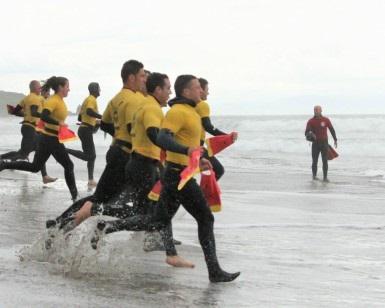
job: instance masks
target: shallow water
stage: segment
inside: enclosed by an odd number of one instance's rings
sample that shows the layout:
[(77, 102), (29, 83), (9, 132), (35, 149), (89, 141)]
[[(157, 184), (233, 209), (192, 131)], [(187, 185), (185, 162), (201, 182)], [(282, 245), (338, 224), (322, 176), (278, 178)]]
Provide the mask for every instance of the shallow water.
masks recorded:
[[(219, 156), (226, 166), (226, 173), (220, 183), (222, 191), (222, 212), (215, 213), (215, 231), (219, 261), (225, 270), (242, 272), (238, 279), (230, 283), (213, 284), (208, 282), (207, 271), (197, 237), (196, 224), (188, 214), (179, 213), (174, 222), (174, 235), (184, 243), (177, 248), (181, 256), (197, 265), (194, 269), (172, 268), (166, 264), (164, 252), (145, 253), (142, 248), (143, 233), (120, 232), (104, 237), (97, 252), (91, 249), (89, 241), (96, 219), (92, 218), (75, 230), (68, 239), (56, 236), (53, 248), (48, 251), (43, 248), (47, 233), (44, 227), (46, 220), (55, 217), (70, 205), (69, 194), (59, 165), (50, 160), (47, 167), (49, 174), (60, 177), (57, 183), (43, 185), (39, 174), (5, 170), (0, 173), (0, 307), (7, 307), (171, 307), (382, 307), (385, 297), (383, 290), (385, 283), (385, 262), (383, 256), (385, 223), (383, 161), (362, 161), (348, 155), (343, 155), (330, 163), (330, 183), (310, 181), (309, 153), (255, 153), (254, 159), (250, 153), (239, 161), (233, 148)], [(74, 159), (78, 186), (82, 196), (87, 195), (85, 163)], [(104, 157), (100, 149), (95, 174), (101, 174)], [(376, 163), (377, 169), (371, 168)]]

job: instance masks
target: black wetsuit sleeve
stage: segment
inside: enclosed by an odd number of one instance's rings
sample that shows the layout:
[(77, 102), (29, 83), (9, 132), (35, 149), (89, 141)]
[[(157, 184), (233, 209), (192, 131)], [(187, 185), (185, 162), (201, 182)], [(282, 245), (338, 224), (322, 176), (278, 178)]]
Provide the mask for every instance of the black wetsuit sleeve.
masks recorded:
[(92, 108), (87, 108), (86, 113), (89, 116), (95, 118), (101, 119), (102, 117), (103, 116), (93, 110)]
[(307, 136), (310, 131), (310, 129), (308, 127), (305, 131), (305, 136)]
[(173, 137), (174, 136), (173, 132), (168, 129), (161, 129), (157, 137), (157, 144), (160, 148), (173, 152), (181, 154), (188, 155), (188, 147), (181, 144), (176, 141)]
[(214, 127), (211, 122), (210, 117), (203, 117), (201, 120), (203, 128), (206, 129), (204, 130), (214, 136), (223, 135), (227, 135), (227, 134)]
[(40, 118), (41, 117), (41, 113), (39, 112), (38, 111), (38, 107), (37, 105), (33, 105), (29, 108), (31, 109), (31, 114), (32, 116)]
[(335, 142), (336, 140), (337, 142), (337, 139), (335, 131), (332, 125), (331, 127), (330, 125), (329, 130)]
[(47, 109), (43, 109), (42, 113), (41, 114), (41, 120), (45, 122), (46, 123), (55, 125), (59, 125), (60, 123), (52, 118), (50, 116), (51, 112)]
[(157, 145), (157, 137), (159, 132), (159, 128), (155, 127), (150, 127), (146, 129), (146, 133), (148, 137), (151, 141), (153, 144)]
[(23, 107), (19, 105), (18, 105), (14, 108), (13, 113), (13, 115), (20, 117), (23, 117), (24, 115), (23, 110), (22, 112)]
[(109, 134), (113, 137), (114, 137), (115, 132), (114, 125), (112, 123), (108, 123), (101, 121), (100, 125), (100, 129), (105, 132)]

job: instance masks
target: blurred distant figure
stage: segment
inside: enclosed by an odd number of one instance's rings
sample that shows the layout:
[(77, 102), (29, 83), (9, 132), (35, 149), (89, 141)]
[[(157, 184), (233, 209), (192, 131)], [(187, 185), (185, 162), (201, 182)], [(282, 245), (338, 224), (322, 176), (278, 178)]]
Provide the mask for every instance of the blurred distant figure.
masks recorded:
[(305, 134), (307, 140), (312, 141), (312, 168), (313, 180), (318, 180), (317, 176), (318, 162), (319, 154), (321, 153), (322, 160), (323, 166), (323, 182), (330, 182), (327, 176), (328, 170), (328, 146), (329, 148), (327, 130), (328, 128), (334, 140), (334, 145), (337, 149), (337, 139), (335, 131), (330, 120), (326, 117), (322, 116), (322, 107), (318, 105), (314, 107), (314, 116), (308, 120), (306, 127)]
[[(14, 161), (21, 160), (27, 160), (30, 153), (36, 150), (38, 142), (38, 133), (36, 129), (37, 124), (40, 120), (41, 112), (44, 106), (45, 100), (44, 96), (41, 95), (41, 86), (40, 82), (36, 80), (32, 80), (29, 84), (30, 94), (21, 100), (19, 104), (11, 111), (11, 114), (24, 118), (22, 122), (21, 132), (22, 136), (21, 147), (18, 151), (13, 151), (0, 155), (1, 160), (2, 159)], [(50, 183), (56, 181), (58, 178), (52, 178), (47, 175), (45, 163), (41, 169), (42, 179), (44, 184)]]
[(96, 157), (96, 152), (93, 138), (93, 134), (97, 131), (100, 125), (100, 120), (102, 116), (98, 111), (97, 99), (100, 95), (100, 88), (99, 84), (95, 82), (91, 82), (88, 87), (89, 92), (89, 96), (83, 101), (79, 115), (78, 119), (81, 123), (78, 131), (78, 135), (81, 141), (83, 151), (76, 150), (67, 148), (67, 152), (72, 155), (82, 160), (87, 161), (88, 177), (88, 186), (94, 187), (98, 184), (94, 179), (94, 168)]
[(58, 135), (61, 127), (69, 127), (65, 122), (68, 114), (68, 110), (63, 98), (67, 96), (70, 90), (69, 86), (69, 82), (67, 78), (53, 76), (46, 80), (43, 86), (44, 90), (48, 91), (52, 88), (55, 93), (46, 102), (46, 104), (41, 114), (41, 120), (44, 121), (44, 128), (42, 131), (34, 158), (32, 163), (23, 161), (11, 162), (7, 162), (0, 160), (0, 171), (7, 169), (24, 170), (22, 171), (39, 172), (51, 155), (55, 158), (57, 162), (61, 164), (64, 168), (65, 180), (71, 194), (72, 200), (76, 200), (78, 196), (74, 172), (74, 166), (69, 156), (63, 143), (60, 143)]

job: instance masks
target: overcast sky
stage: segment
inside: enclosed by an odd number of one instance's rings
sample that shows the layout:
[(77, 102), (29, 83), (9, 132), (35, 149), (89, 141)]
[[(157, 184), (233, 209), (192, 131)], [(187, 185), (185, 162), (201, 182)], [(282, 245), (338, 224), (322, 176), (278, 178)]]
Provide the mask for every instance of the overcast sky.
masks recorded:
[(87, 87), (89, 82), (96, 81), (100, 83), (102, 91), (98, 100), (101, 111), (122, 86), (120, 71), (123, 63), (130, 59), (138, 59), (149, 70), (168, 74), (172, 83), (179, 74), (191, 74), (208, 79), (210, 88), (209, 101), (213, 115), (250, 114), (311, 114), (314, 104), (322, 104), (325, 114), (352, 113), (385, 113), (385, 0), (238, 0), (234, 1), (222, 0), (105, 1), (73, 0), (59, 1), (45, 0), (33, 1), (15, 0), (3, 5), (0, 19), (2, 44), (0, 50), (0, 90), (28, 94), (28, 82), (33, 79), (46, 79), (53, 75), (67, 77), (70, 82), (70, 94), (65, 100), (70, 110), (74, 111), (88, 94)]

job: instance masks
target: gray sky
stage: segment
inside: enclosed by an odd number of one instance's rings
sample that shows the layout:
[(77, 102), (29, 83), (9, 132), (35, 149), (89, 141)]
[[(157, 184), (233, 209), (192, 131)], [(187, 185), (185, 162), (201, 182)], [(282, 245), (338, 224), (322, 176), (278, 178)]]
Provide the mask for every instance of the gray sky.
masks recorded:
[(53, 75), (68, 77), (71, 91), (65, 100), (70, 110), (74, 111), (88, 94), (87, 86), (90, 81), (100, 82), (102, 92), (98, 100), (100, 109), (104, 110), (106, 104), (121, 88), (120, 68), (127, 59), (138, 59), (149, 70), (168, 74), (172, 83), (179, 74), (191, 74), (209, 79), (210, 95), (208, 99), (213, 115), (250, 114), (311, 114), (314, 104), (322, 104), (325, 114), (352, 113), (385, 113), (385, 17), (385, 1), (381, 0), (290, 0), (206, 0), (184, 1), (177, 0), (105, 1), (73, 0), (59, 1), (45, 0), (37, 1), (9, 1), (3, 6), (0, 21), (2, 42), (0, 52), (0, 90), (23, 93), (28, 94), (28, 82), (33, 79), (47, 79)]

